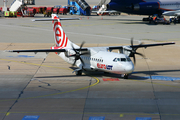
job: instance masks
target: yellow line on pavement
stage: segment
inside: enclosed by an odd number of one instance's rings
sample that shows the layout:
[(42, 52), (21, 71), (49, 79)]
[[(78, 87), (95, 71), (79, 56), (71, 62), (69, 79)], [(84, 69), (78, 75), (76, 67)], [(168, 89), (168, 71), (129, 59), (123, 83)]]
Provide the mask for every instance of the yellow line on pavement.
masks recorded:
[(7, 59), (0, 59), (0, 60), (5, 61), (15, 62), (18, 63), (32, 65), (37, 66), (41, 66), (45, 67), (54, 68), (62, 69), (71, 70), (71, 69), (59, 67), (53, 66), (44, 65), (32, 63), (20, 61), (11, 60)]
[[(73, 90), (63, 92), (51, 94), (39, 96), (32, 97), (26, 98), (17, 99), (19, 100), (28, 99), (39, 98), (51, 96), (63, 94), (77, 91), (85, 89), (96, 85), (101, 81), (97, 78), (92, 76), (96, 81), (97, 82), (93, 84), (85, 87), (80, 88)], [(40, 66), (48, 67), (52, 68), (65, 69), (70, 70), (72, 69), (58, 67), (45, 65), (31, 63), (18, 61), (5, 59), (0, 59), (1, 60), (5, 61), (9, 61), (19, 63), (31, 65)], [(0, 100), (1, 101), (8, 101), (17, 100), (15, 99), (11, 99), (7, 100)]]
[[(98, 84), (100, 81), (98, 78), (94, 77), (93, 77), (96, 81), (97, 82), (93, 84), (85, 87), (80, 88), (73, 90), (63, 92), (51, 94), (39, 96), (32, 97), (26, 98), (22, 98), (18, 99), (19, 100), (32, 99), (36, 98), (40, 98), (45, 97), (58, 95), (72, 92), (78, 91), (89, 88), (90, 87), (92, 87)], [(7, 100), (0, 100), (0, 102), (7, 101), (17, 100), (17, 99), (11, 99)]]

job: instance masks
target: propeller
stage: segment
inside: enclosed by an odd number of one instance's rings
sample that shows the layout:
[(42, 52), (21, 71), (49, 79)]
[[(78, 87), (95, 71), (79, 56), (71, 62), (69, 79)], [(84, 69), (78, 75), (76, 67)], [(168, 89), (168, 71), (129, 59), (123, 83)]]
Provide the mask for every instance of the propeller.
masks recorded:
[(129, 56), (129, 57), (133, 57), (134, 63), (135, 65), (136, 63), (136, 59), (135, 54), (142, 56), (143, 58), (146, 57), (142, 54), (135, 51), (140, 47), (138, 46), (140, 46), (144, 43), (140, 43), (137, 47), (134, 47), (133, 42), (133, 38), (131, 38), (131, 46), (132, 50), (130, 50), (126, 49), (126, 50), (131, 52)]
[(85, 42), (82, 42), (82, 43), (79, 49), (75, 49), (72, 43), (71, 45), (72, 47), (75, 53), (76, 54), (71, 55), (67, 56), (69, 55), (65, 55), (68, 57), (75, 57), (74, 62), (72, 66), (76, 66), (75, 65), (77, 61), (77, 60), (81, 59), (80, 60), (84, 66), (84, 61), (82, 60), (81, 55), (89, 55), (89, 52), (85, 52), (81, 53), (82, 49), (83, 46)]

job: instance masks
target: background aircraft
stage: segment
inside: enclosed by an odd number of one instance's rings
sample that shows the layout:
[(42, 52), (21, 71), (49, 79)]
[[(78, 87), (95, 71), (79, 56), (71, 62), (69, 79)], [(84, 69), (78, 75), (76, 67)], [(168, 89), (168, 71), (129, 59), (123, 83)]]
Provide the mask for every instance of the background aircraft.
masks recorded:
[[(107, 8), (109, 9), (116, 10), (121, 12), (125, 12), (126, 13), (131, 14), (146, 15), (151, 16), (155, 14), (158, 14), (160, 17), (164, 12), (169, 11), (174, 11), (176, 12), (171, 12), (172, 14), (170, 15), (180, 14), (180, 11), (177, 10), (180, 10), (180, 1), (178, 0), (112, 0), (107, 4)], [(149, 18), (145, 18), (142, 20), (149, 20)], [(165, 13), (164, 15), (166, 15)]]
[[(18, 52), (16, 53), (23, 52), (33, 52), (35, 53), (40, 52), (44, 52), (48, 53), (51, 52), (55, 52), (64, 60), (69, 63), (73, 65), (74, 66), (75, 65), (79, 68), (72, 71), (76, 73), (76, 75), (81, 75), (83, 71), (98, 71), (114, 73), (123, 75), (126, 80), (131, 72), (132, 73), (134, 69), (134, 65), (130, 58), (128, 57), (133, 57), (134, 63), (136, 63), (136, 59), (135, 56), (136, 54), (141, 56), (143, 57), (145, 56), (140, 53), (136, 52), (138, 48), (167, 45), (174, 44), (176, 43), (169, 43), (149, 44), (145, 44), (133, 45), (133, 40), (131, 40), (131, 44), (130, 46), (126, 46), (96, 47), (91, 47), (85, 48), (83, 47), (84, 43), (84, 42), (79, 46), (78, 46), (69, 40), (66, 35), (61, 26), (60, 20), (74, 20), (68, 18), (60, 19), (56, 14), (52, 14), (52, 19), (45, 19), (33, 20), (36, 21), (52, 21), (53, 25), (53, 29), (55, 38), (55, 42), (56, 46), (55, 47), (51, 47), (51, 49), (31, 50), (11, 50), (7, 52)], [(115, 49), (119, 49), (120, 53), (116, 53), (111, 51)]]

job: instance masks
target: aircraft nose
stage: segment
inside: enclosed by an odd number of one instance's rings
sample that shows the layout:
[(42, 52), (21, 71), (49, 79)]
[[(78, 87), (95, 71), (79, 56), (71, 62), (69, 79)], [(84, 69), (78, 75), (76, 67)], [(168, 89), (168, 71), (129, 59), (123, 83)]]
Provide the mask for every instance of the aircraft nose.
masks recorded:
[(132, 65), (127, 65), (125, 68), (126, 72), (131, 73), (133, 72), (134, 68), (134, 66)]

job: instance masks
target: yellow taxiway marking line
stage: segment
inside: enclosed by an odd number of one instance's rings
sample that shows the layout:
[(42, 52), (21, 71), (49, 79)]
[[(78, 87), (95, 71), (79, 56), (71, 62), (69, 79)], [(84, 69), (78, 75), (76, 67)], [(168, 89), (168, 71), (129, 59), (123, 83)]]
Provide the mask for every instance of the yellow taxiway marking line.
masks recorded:
[[(39, 66), (47, 67), (52, 68), (63, 69), (69, 70), (73, 71), (71, 69), (59, 67), (51, 66), (38, 64), (25, 62), (12, 60), (4, 59), (0, 59), (1, 60), (5, 61), (9, 61), (19, 63), (32, 65)], [(180, 86), (166, 85), (168, 84), (157, 83), (153, 82), (153, 84), (164, 86), (178, 88), (180, 88)], [(147, 83), (152, 83), (147, 81), (131, 80), (134, 81), (135, 81)], [(129, 80), (130, 80), (130, 79), (129, 78)]]
[(19, 61), (12, 60), (6, 59), (0, 59), (0, 60), (13, 62), (25, 64), (37, 66), (41, 66), (45, 67), (54, 68), (62, 69), (71, 70), (71, 69), (59, 67), (53, 66), (44, 65), (32, 63)]
[[(98, 84), (100, 81), (98, 78), (94, 77), (92, 78), (96, 79), (96, 83), (93, 84), (85, 87), (80, 88), (73, 90), (63, 92), (51, 94), (39, 96), (32, 97), (26, 98), (22, 98), (18, 99), (19, 100), (32, 99), (36, 98), (40, 98), (45, 97), (58, 95), (68, 93), (82, 90), (87, 88), (92, 87)], [(17, 100), (17, 99), (11, 99), (7, 100), (0, 100), (0, 102), (7, 101)]]
[[(46, 95), (39, 96), (33, 97), (25, 98), (17, 99), (19, 100), (28, 99), (39, 98), (51, 96), (63, 94), (77, 91), (85, 89), (96, 85), (101, 81), (97, 78), (92, 76), (90, 77), (93, 77), (96, 81), (97, 82), (93, 84), (85, 87), (80, 88), (73, 90), (63, 92), (57, 93)], [(25, 64), (33, 65), (37, 66), (41, 66), (53, 68), (63, 69), (67, 69), (65, 68), (57, 67), (45, 65), (31, 63), (18, 61), (5, 59), (0, 59), (0, 60), (7, 61), (15, 62)], [(1, 101), (8, 101), (17, 100), (15, 99), (11, 99), (7, 100), (0, 100)], [(68, 69), (66, 70), (70, 70), (72, 69)]]
[(7, 116), (11, 113), (9, 112), (7, 112), (6, 115)]

